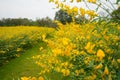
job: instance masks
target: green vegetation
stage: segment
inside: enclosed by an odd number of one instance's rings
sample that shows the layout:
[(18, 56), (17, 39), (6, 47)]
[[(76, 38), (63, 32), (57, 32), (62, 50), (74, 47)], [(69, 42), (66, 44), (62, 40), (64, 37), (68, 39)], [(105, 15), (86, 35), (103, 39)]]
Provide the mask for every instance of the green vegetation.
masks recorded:
[(36, 65), (34, 60), (30, 58), (35, 55), (40, 54), (39, 49), (40, 45), (36, 45), (38, 46), (35, 46), (32, 48), (28, 50), (23, 54), (19, 57), (14, 59), (13, 59), (6, 64), (0, 67), (0, 79), (3, 80), (18, 80), (20, 77), (25, 76), (37, 76), (40, 71), (40, 70), (39, 66)]
[(36, 26), (49, 27), (57, 27), (56, 23), (51, 19), (49, 17), (45, 17), (47, 18), (37, 19), (34, 21), (30, 19), (24, 18), (8, 18), (4, 19), (4, 18), (0, 20), (0, 26), (21, 26), (19, 25), (24, 26)]
[(37, 27), (32, 26), (30, 27), (21, 26), (19, 27), (0, 27), (0, 40), (1, 38), (0, 43), (0, 66), (4, 64), (5, 62), (6, 64), (6, 61), (10, 60), (16, 57), (19, 57), (22, 53), (38, 44), (40, 41), (41, 43), (42, 38), (41, 35), (45, 35), (44, 34), (48, 35), (48, 37), (52, 35), (51, 32), (55, 31), (54, 30), (53, 28), (49, 28)]

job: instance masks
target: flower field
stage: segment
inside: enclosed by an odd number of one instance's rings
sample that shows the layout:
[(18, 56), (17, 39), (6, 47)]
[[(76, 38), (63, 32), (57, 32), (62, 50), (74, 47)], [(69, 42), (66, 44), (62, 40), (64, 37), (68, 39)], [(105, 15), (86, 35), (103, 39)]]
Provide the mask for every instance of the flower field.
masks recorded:
[(19, 26), (17, 27), (0, 27), (0, 65), (2, 65), (7, 62), (11, 59), (16, 57), (20, 57), (21, 54), (26, 50), (32, 47), (34, 47), (34, 45), (38, 44), (39, 41), (41, 41), (41, 36), (39, 35), (48, 34), (50, 34), (49, 37), (51, 34), (50, 33), (54, 31), (53, 29), (47, 28), (42, 28), (36, 27), (32, 26), (34, 27)]
[(46, 44), (46, 47), (41, 45), (39, 49), (40, 54), (38, 55), (32, 56), (31, 59), (35, 61), (35, 65), (40, 66), (38, 67), (42, 70), (38, 73), (40, 75), (38, 76), (32, 76), (34, 75), (28, 76), (27, 74), (21, 77), (20, 75), (20, 80), (119, 80), (120, 78), (120, 34), (120, 25), (116, 23), (111, 23), (107, 24), (104, 22), (100, 23), (102, 24), (94, 23), (89, 23), (81, 25), (80, 25), (73, 23), (63, 25), (59, 23), (57, 28), (55, 29), (51, 28), (31, 27), (8, 27), (10, 28), (5, 27), (1, 27), (0, 30), (0, 60), (1, 64), (10, 59), (14, 57), (20, 57), (20, 55), (25, 52), (22, 51), (24, 51), (32, 47), (33, 47), (41, 42)]

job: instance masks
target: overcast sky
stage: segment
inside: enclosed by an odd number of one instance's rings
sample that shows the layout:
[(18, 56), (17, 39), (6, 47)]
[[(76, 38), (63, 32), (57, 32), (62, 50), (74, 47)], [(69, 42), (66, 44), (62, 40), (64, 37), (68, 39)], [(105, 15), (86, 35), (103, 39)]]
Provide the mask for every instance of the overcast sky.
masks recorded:
[[(35, 19), (39, 18), (43, 18), (47, 16), (48, 16), (53, 19), (55, 15), (55, 11), (56, 13), (57, 9), (52, 9), (55, 8), (55, 5), (51, 3), (49, 3), (49, 0), (0, 0), (0, 19), (5, 18), (27, 18), (35, 20)], [(86, 5), (81, 5), (83, 4), (79, 5), (82, 6), (82, 7)], [(92, 5), (93, 9), (94, 9), (94, 8)], [(111, 0), (113, 1), (115, 0)]]
[(31, 19), (42, 18), (48, 16), (53, 19), (56, 11), (57, 10), (52, 8), (56, 8), (54, 7), (56, 6), (51, 3), (49, 3), (49, 0), (0, 0), (0, 19), (3, 18), (21, 18), (19, 17), (23, 18), (27, 18)]

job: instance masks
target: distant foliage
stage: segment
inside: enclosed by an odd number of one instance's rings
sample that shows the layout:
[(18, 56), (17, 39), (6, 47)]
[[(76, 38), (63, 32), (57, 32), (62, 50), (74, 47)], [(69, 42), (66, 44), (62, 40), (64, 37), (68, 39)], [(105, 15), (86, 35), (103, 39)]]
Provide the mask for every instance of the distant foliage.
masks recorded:
[(38, 19), (36, 20), (37, 26), (41, 26), (50, 27), (56, 27), (57, 25), (55, 22), (48, 17), (40, 19)]
[(0, 26), (13, 26), (26, 25), (24, 26), (33, 25), (31, 24), (33, 21), (26, 18), (21, 19), (23, 18), (7, 18), (5, 19), (0, 20)]
[(45, 17), (47, 18), (38, 19), (34, 21), (30, 19), (24, 18), (11, 18), (1, 19), (0, 22), (0, 26), (40, 26), (45, 27), (43, 26), (50, 27), (56, 27), (57, 26), (55, 22), (51, 19), (49, 17)]
[(55, 16), (55, 20), (57, 20), (61, 22), (63, 24), (69, 23), (72, 22), (72, 16), (67, 13), (67, 11), (60, 9), (60, 10), (56, 12)]
[(112, 19), (115, 21), (119, 22), (120, 24), (120, 7), (118, 7), (118, 9), (113, 11), (111, 15), (112, 15)]
[(84, 17), (86, 16), (82, 16), (78, 15), (80, 16), (75, 17), (75, 23), (77, 24), (81, 24), (88, 23), (90, 21), (86, 18)]

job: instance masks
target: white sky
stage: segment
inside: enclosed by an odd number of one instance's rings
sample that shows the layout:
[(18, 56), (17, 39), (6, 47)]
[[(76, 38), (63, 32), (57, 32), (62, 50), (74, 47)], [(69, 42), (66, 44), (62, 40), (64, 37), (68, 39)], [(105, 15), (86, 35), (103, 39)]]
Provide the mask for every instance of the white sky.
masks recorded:
[(49, 0), (0, 0), (0, 19), (3, 18), (21, 18), (19, 17), (24, 18), (34, 19), (39, 18), (43, 18), (47, 16), (48, 16), (53, 19), (56, 11), (56, 9), (52, 9), (56, 6), (51, 3), (49, 3)]
[[(54, 19), (55, 13), (57, 10), (58, 9), (52, 9), (56, 7), (55, 6), (53, 3), (49, 3), (49, 0), (0, 0), (0, 19), (5, 18), (26, 18), (36, 20), (34, 19), (41, 18), (45, 18), (47, 16), (53, 19)], [(84, 5), (80, 4), (82, 5), (80, 6), (86, 6)], [(90, 8), (94, 8), (94, 6), (93, 6)], [(114, 0), (113, 0), (111, 1), (116, 1)], [(78, 5), (80, 5), (79, 3)]]

